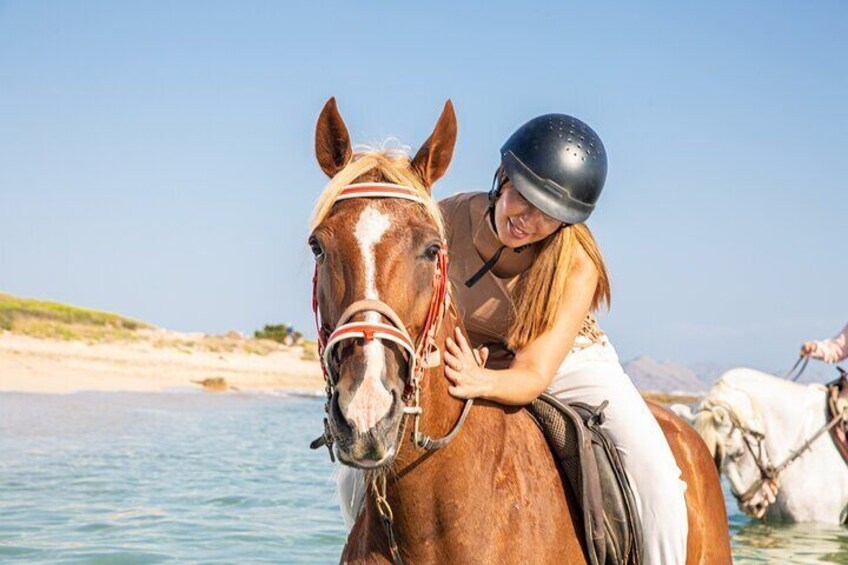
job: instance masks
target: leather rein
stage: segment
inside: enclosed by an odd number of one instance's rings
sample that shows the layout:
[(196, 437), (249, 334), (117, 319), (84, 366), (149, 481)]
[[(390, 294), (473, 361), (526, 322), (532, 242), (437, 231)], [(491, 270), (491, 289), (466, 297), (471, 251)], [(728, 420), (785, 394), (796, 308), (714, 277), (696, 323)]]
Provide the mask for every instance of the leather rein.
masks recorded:
[[(421, 432), (420, 421), (423, 411), (420, 401), (424, 371), (441, 365), (441, 350), (436, 340), (444, 320), (451, 308), (451, 301), (448, 277), (447, 243), (443, 241), (437, 256), (430, 303), (424, 323), (417, 339), (413, 339), (397, 313), (385, 302), (372, 299), (358, 300), (349, 305), (338, 319), (336, 327), (330, 331), (321, 319), (318, 295), (318, 265), (316, 261), (313, 277), (312, 307), (318, 335), (318, 353), (325, 382), (326, 402), (323, 435), (312, 442), (311, 449), (327, 446), (331, 460), (336, 461), (333, 449), (334, 440), (329, 423), (329, 412), (338, 377), (331, 369), (334, 352), (339, 344), (351, 340), (364, 340), (366, 344), (376, 339), (384, 343), (394, 343), (406, 354), (408, 370), (405, 380), (403, 416), (413, 416), (412, 442), (416, 447), (429, 451), (435, 451), (447, 445), (456, 438), (473, 404), (473, 399), (466, 399), (460, 416), (449, 433), (440, 439), (434, 439)], [(335, 202), (350, 199), (399, 199), (424, 204), (425, 200), (416, 189), (408, 186), (386, 183), (359, 183), (344, 186)], [(403, 564), (392, 527), (393, 515), (386, 496), (386, 482), (384, 473), (372, 481), (375, 504), (386, 532), (392, 557), (396, 565)], [(352, 321), (355, 316), (368, 312), (377, 314), (389, 322)]]

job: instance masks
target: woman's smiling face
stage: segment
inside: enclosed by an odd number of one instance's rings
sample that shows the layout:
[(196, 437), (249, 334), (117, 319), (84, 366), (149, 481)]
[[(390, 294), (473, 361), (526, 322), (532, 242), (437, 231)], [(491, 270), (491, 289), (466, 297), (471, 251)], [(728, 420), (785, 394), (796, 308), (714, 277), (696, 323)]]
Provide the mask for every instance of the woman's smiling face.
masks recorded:
[(495, 222), (498, 236), (502, 243), (511, 248), (515, 248), (543, 240), (555, 232), (561, 226), (561, 222), (545, 214), (528, 202), (513, 186), (511, 182), (507, 179), (502, 186), (500, 196), (497, 201), (495, 209)]

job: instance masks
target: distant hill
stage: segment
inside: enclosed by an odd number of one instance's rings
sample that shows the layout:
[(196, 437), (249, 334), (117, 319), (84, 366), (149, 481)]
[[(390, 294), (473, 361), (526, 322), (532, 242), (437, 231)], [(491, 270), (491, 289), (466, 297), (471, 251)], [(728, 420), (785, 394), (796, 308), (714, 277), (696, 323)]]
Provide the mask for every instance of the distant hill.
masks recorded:
[(640, 391), (682, 392), (702, 392), (708, 388), (708, 384), (701, 380), (692, 369), (684, 365), (667, 361), (658, 361), (644, 355), (625, 362), (623, 366), (625, 371)]
[(77, 307), (50, 301), (18, 297), (0, 292), (0, 329), (11, 331), (15, 333), (45, 338), (72, 339), (100, 339), (108, 337), (126, 337), (138, 330), (153, 328), (149, 324), (114, 314), (95, 310)]
[[(703, 392), (709, 389), (723, 373), (730, 369), (745, 366), (741, 364), (707, 362), (697, 363), (689, 366), (667, 361), (657, 361), (647, 356), (640, 356), (624, 363), (624, 369), (640, 391), (679, 392)], [(811, 361), (798, 382), (803, 383), (822, 383), (830, 381), (838, 376), (834, 367), (818, 361)], [(794, 360), (790, 359), (784, 368), (765, 367), (750, 367), (778, 377), (784, 376)]]

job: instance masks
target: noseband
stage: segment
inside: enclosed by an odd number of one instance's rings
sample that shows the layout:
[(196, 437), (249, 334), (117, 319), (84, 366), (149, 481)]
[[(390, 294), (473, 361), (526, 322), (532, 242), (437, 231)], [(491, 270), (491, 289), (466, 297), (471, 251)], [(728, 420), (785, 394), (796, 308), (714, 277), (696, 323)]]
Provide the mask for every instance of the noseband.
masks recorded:
[[(339, 377), (331, 369), (333, 356), (338, 345), (346, 341), (362, 339), (366, 344), (376, 340), (396, 344), (404, 351), (408, 365), (403, 398), (406, 405), (403, 410), (404, 415), (412, 415), (414, 419), (413, 444), (430, 452), (446, 445), (456, 437), (474, 401), (466, 400), (461, 416), (449, 434), (443, 438), (435, 440), (420, 432), (420, 417), (423, 411), (420, 405), (421, 380), (426, 369), (440, 365), (440, 352), (436, 339), (446, 315), (450, 308), (450, 295), (448, 281), (448, 262), (446, 244), (444, 241), (436, 258), (436, 267), (432, 284), (432, 294), (427, 314), (417, 340), (413, 340), (398, 314), (385, 302), (372, 299), (358, 300), (347, 307), (338, 320), (336, 328), (329, 332), (321, 319), (318, 301), (318, 267), (317, 262), (314, 269), (312, 306), (318, 335), (318, 351), (325, 382), (327, 401), (324, 411), (329, 411), (329, 406)], [(334, 203), (342, 200), (363, 198), (368, 199), (388, 198), (406, 200), (421, 204), (426, 202), (413, 187), (386, 183), (361, 183), (345, 186)], [(327, 446), (334, 461), (333, 440), (327, 417), (324, 421), (324, 435), (313, 442), (312, 447)], [(366, 313), (375, 313), (389, 322), (353, 321), (356, 316)]]

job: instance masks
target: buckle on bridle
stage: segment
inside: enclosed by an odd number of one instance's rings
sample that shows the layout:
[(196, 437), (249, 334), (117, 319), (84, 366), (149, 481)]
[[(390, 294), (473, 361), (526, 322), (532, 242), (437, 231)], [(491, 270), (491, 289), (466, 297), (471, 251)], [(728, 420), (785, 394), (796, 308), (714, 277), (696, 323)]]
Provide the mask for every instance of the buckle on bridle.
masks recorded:
[(324, 433), (310, 443), (310, 449), (315, 450), (325, 445), (329, 451), (329, 455), (331, 462), (335, 463), (335, 457), (333, 449), (334, 440), (330, 431), (328, 418), (324, 418)]

